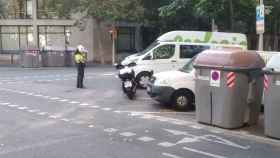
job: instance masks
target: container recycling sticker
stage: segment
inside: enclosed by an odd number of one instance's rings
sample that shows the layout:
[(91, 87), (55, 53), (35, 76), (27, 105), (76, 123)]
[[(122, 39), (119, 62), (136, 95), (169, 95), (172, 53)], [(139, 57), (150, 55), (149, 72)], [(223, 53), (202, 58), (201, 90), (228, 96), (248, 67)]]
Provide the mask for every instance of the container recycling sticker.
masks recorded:
[(215, 70), (211, 70), (211, 73), (210, 86), (215, 87), (220, 87), (221, 73), (221, 71)]

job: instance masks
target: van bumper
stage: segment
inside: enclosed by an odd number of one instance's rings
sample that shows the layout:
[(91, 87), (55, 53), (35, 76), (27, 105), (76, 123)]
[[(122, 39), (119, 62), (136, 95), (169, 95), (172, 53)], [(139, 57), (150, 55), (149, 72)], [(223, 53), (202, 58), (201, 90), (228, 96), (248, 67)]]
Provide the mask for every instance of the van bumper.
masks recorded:
[(147, 92), (150, 97), (155, 100), (161, 103), (170, 103), (172, 98), (172, 95), (174, 92), (175, 91), (174, 88), (165, 86), (156, 86), (150, 83), (149, 83), (147, 88)]

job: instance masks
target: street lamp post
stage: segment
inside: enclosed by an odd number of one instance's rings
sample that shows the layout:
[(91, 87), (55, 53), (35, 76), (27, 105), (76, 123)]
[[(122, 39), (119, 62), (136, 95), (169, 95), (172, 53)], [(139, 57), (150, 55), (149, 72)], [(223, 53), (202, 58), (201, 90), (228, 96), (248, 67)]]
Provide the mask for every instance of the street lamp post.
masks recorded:
[[(263, 32), (259, 34), (259, 48), (258, 49), (259, 51), (263, 51), (264, 50), (263, 45), (264, 45), (264, 33)], [(260, 0), (260, 6), (263, 6), (264, 5), (263, 0)], [(266, 25), (264, 24), (264, 25)], [(265, 27), (265, 26), (264, 27)]]

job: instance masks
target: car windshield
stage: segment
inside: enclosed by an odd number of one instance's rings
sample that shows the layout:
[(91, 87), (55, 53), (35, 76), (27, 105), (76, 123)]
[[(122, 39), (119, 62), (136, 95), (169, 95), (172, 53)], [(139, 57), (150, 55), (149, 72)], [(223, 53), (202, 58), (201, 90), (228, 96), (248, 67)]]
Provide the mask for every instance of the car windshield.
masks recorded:
[(193, 59), (190, 61), (184, 66), (180, 69), (178, 70), (186, 73), (189, 73), (193, 70), (194, 66), (193, 68), (193, 63), (194, 59)]
[(159, 45), (158, 41), (156, 41), (154, 42), (147, 47), (147, 48), (142, 51), (138, 53), (137, 52), (137, 56), (140, 56), (145, 54), (150, 51), (150, 50), (158, 45)]

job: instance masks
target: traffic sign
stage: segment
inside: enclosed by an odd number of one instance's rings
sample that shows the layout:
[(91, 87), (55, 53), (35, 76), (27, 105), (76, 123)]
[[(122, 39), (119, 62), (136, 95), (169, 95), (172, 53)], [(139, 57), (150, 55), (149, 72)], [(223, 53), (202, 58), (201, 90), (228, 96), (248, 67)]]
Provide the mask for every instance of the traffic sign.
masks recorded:
[(258, 34), (263, 34), (265, 31), (265, 6), (263, 5), (259, 5), (261, 6), (257, 6), (256, 11), (256, 30)]
[(220, 87), (221, 73), (221, 71), (215, 70), (211, 70), (211, 73), (210, 86), (215, 87)]

